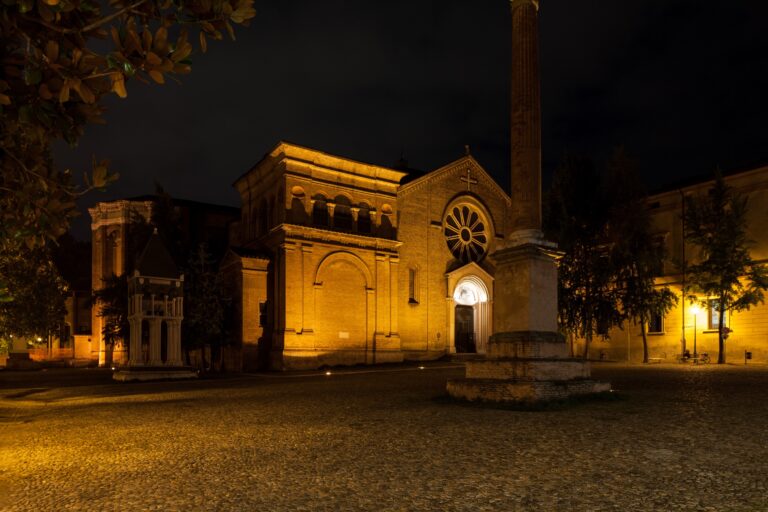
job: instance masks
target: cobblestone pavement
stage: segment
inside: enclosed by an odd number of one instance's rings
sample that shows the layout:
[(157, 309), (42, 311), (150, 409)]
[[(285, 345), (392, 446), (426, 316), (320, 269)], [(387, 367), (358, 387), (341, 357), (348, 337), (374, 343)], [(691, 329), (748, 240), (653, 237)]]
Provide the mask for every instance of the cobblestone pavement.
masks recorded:
[(429, 366), (424, 370), (405, 368), (374, 372), (301, 375), (254, 375), (227, 379), (171, 383), (112, 384), (107, 373), (94, 370), (64, 370), (30, 374), (0, 372), (0, 511), (110, 511), (431, 510), (570, 511), (701, 510), (768, 510), (768, 367), (598, 366), (594, 376), (613, 382), (618, 399), (579, 403), (538, 411), (518, 411), (456, 404), (444, 398), (445, 379), (462, 375), (463, 369)]

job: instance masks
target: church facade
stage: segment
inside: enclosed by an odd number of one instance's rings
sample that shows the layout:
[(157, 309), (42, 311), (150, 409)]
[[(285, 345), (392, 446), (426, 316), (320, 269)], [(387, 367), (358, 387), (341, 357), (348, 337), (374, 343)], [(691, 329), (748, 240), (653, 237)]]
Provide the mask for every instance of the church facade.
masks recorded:
[(505, 223), (511, 204), (509, 197), (470, 155), (427, 174), (415, 177), (399, 170), (367, 164), (282, 142), (234, 183), (242, 201), (237, 241), (226, 254), (220, 266), (235, 302), (235, 331), (243, 349), (244, 368), (302, 369), (333, 365), (371, 364), (435, 358), (457, 352), (484, 352), (493, 327), (494, 266), (488, 257), (509, 230)]

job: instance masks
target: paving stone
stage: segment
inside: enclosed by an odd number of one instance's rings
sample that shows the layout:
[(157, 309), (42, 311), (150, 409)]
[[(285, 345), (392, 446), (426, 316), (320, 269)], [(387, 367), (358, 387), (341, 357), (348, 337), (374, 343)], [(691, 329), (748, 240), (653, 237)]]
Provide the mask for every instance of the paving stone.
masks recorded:
[(385, 510), (495, 511), (768, 510), (768, 401), (768, 367), (626, 367), (595, 365), (594, 377), (612, 382), (620, 397), (614, 401), (593, 401), (537, 411), (521, 411), (453, 403), (444, 398), (446, 379), (462, 376), (461, 368), (393, 371), (374, 373), (335, 372), (333, 376), (266, 375), (183, 383), (115, 384), (97, 374), (67, 375), (66, 385), (58, 384), (57, 375), (0, 374), (0, 492), (0, 511), (125, 511), (168, 510), (193, 511), (278, 510), (336, 511)]

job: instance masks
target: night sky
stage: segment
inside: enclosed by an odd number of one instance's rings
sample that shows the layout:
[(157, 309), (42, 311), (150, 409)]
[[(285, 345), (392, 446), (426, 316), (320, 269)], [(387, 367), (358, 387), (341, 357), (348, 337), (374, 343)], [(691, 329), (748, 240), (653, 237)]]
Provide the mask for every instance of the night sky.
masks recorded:
[[(76, 150), (57, 146), (57, 164), (79, 170), (87, 168), (92, 155), (111, 159), (122, 179), (107, 192), (89, 194), (82, 203), (151, 193), (157, 180), (175, 197), (224, 204), (240, 205), (231, 183), (282, 139), (365, 162), (392, 167), (402, 154), (414, 169), (433, 170), (461, 156), (467, 143), (476, 159), (507, 189), (509, 178), (509, 124), (510, 20), (508, 0), (325, 0), (256, 0), (257, 15), (249, 28), (237, 28), (238, 41), (209, 43), (208, 53), (193, 56), (193, 73), (182, 78), (182, 84), (148, 85), (130, 81), (127, 100), (108, 99), (107, 125), (90, 127)], [(768, 3), (763, 0), (542, 0), (540, 32), (541, 36), (544, 175), (546, 180), (565, 153), (603, 159), (618, 145), (624, 145), (651, 189), (694, 176), (708, 176), (717, 165), (727, 172), (768, 163)], [(87, 214), (76, 224), (86, 233)]]

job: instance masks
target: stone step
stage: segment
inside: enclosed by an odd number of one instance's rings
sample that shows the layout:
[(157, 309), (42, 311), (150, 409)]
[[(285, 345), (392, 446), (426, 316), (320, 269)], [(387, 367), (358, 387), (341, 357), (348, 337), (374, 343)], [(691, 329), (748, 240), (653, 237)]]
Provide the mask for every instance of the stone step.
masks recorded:
[(557, 400), (563, 400), (573, 396), (581, 396), (609, 392), (611, 388), (609, 383), (599, 382), (587, 379), (556, 382), (550, 381), (513, 381), (493, 379), (452, 379), (448, 381), (447, 388), (449, 395), (455, 398), (471, 401), (498, 402), (528, 404)]
[(499, 379), (521, 381), (564, 381), (574, 379), (585, 379), (590, 377), (590, 363), (580, 359), (565, 359), (515, 358), (505, 359), (487, 360), (466, 362), (466, 377), (480, 379)]

